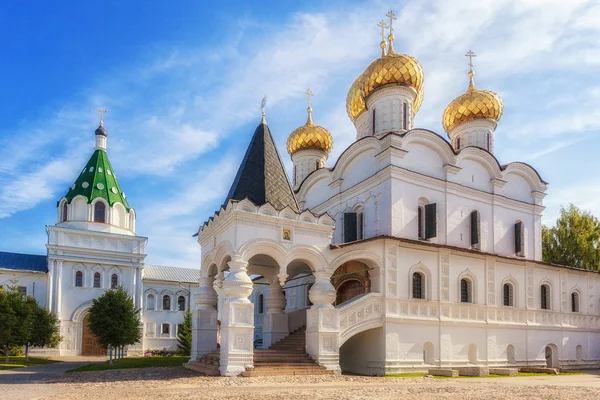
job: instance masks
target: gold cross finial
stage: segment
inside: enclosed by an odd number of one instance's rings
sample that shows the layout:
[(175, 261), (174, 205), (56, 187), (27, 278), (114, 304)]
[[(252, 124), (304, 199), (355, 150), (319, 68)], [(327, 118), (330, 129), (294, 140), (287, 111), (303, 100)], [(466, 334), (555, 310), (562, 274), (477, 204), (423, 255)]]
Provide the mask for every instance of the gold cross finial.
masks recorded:
[(385, 29), (388, 28), (387, 23), (386, 25), (385, 20), (382, 20), (376, 25), (381, 28), (381, 41), (380, 46), (382, 50), (382, 57), (386, 55), (386, 51), (387, 43), (385, 39)]
[(389, 45), (389, 49), (388, 54), (394, 54), (394, 50), (393, 43), (395, 36), (394, 38), (393, 27), (393, 20), (397, 20), (397, 18), (395, 14), (394, 14), (392, 10), (390, 10), (386, 15), (389, 19), (389, 33), (388, 37)]
[(308, 107), (311, 108), (311, 98), (313, 95), (312, 90), (311, 92), (310, 88), (304, 93), (307, 95), (308, 99)]
[(469, 61), (470, 73), (474, 72), (473, 71), (473, 57), (476, 57), (476, 54), (471, 50), (470, 50), (464, 55), (467, 57), (469, 57)]
[(267, 99), (267, 95), (265, 94), (261, 102), (261, 117), (262, 115), (261, 123), (266, 124), (265, 114), (265, 110)]
[(97, 110), (100, 114), (100, 125), (103, 126), (103, 115), (108, 112), (107, 111), (107, 110), (103, 108), (100, 108)]

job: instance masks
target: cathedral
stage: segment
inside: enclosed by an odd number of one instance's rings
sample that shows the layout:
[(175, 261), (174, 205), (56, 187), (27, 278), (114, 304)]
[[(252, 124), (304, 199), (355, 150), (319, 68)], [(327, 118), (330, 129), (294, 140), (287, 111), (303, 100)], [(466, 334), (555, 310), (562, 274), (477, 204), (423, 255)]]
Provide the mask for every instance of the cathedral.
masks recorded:
[(209, 375), (246, 376), (294, 366), (294, 371), (372, 375), (471, 366), (507, 367), (545, 366), (569, 369), (597, 367), (600, 361), (600, 274), (542, 262), (542, 216), (547, 185), (534, 168), (520, 161), (502, 165), (494, 155), (494, 134), (504, 109), (499, 94), (476, 87), (472, 61), (464, 82), (466, 89), (440, 113), (446, 136), (414, 126), (414, 119), (424, 99), (424, 71), (416, 58), (394, 50), (393, 13), (388, 13), (389, 23), (381, 22), (381, 53), (350, 86), (346, 100), (347, 112), (356, 129), (356, 140), (327, 166), (334, 141), (329, 130), (316, 124), (309, 98), (306, 123), (289, 134), (286, 147), (294, 166), (290, 181), (263, 112), (228, 193), (218, 211), (201, 223), (196, 237), (203, 253), (197, 270), (145, 265), (147, 238), (135, 235), (136, 216), (107, 158), (104, 124), (96, 130), (95, 153), (57, 205), (57, 223), (48, 227), (47, 257), (0, 253), (0, 283), (12, 276), (24, 290), (59, 316), (63, 338), (59, 353), (76, 355), (100, 352), (85, 322), (91, 300), (108, 288), (123, 284), (141, 310), (142, 342), (128, 349), (129, 355), (159, 348), (174, 348), (176, 331), (183, 320), (183, 310), (190, 306), (193, 314), (192, 358), (186, 367)]

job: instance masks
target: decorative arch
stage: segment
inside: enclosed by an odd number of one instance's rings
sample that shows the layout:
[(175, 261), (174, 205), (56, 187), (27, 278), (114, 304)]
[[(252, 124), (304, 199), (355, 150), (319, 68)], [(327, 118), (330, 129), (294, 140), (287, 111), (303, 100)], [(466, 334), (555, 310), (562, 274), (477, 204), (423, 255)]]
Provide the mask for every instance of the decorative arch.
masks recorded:
[(333, 272), (340, 266), (345, 263), (349, 261), (359, 261), (364, 263), (371, 268), (381, 268), (384, 264), (383, 259), (377, 255), (367, 250), (354, 250), (340, 255), (330, 262), (329, 271)]
[(118, 226), (122, 228), (127, 228), (128, 223), (126, 214), (126, 210), (124, 206), (119, 202), (113, 204), (111, 211), (111, 215), (110, 222), (114, 225)]
[(502, 178), (502, 174), (501, 167), (497, 159), (490, 153), (478, 147), (471, 146), (469, 147), (463, 148), (457, 157), (457, 163), (459, 164), (461, 160), (469, 160), (477, 162), (483, 166), (489, 173), (491, 178)]
[(254, 239), (245, 243), (239, 250), (242, 260), (246, 261), (246, 262), (256, 255), (263, 254), (271, 257), (280, 267), (285, 264), (285, 259), (287, 254), (287, 250), (284, 245), (283, 245), (277, 241), (269, 239)]
[(439, 156), (443, 164), (456, 164), (456, 155), (448, 142), (443, 137), (432, 131), (424, 129), (414, 129), (407, 132), (403, 138), (402, 143), (402, 148), (408, 147), (413, 143), (422, 144), (435, 151)]
[(346, 169), (361, 155), (370, 151), (380, 152), (381, 148), (381, 144), (379, 139), (369, 136), (355, 142), (344, 151), (340, 156), (332, 169), (332, 181), (344, 176)]
[(520, 176), (526, 180), (530, 185), (533, 190), (544, 191), (546, 188), (546, 182), (542, 180), (539, 174), (534, 168), (527, 164), (522, 162), (512, 162), (504, 166), (503, 175), (503, 179), (509, 174), (513, 173)]
[(58, 223), (66, 222), (68, 219), (68, 204), (67, 200), (64, 196), (60, 201), (59, 203), (58, 212)]
[(93, 303), (93, 299), (92, 299), (79, 304), (74, 310), (71, 315), (70, 319), (74, 322), (78, 323), (82, 323), (85, 316), (87, 314)]
[(538, 307), (543, 310), (542, 306), (543, 302), (542, 297), (543, 293), (542, 292), (542, 286), (546, 285), (548, 287), (547, 292), (547, 308), (544, 309), (550, 311), (554, 308), (553, 304), (554, 300), (554, 285), (551, 280), (547, 278), (543, 278), (539, 283), (537, 290), (538, 294)]
[(312, 247), (304, 245), (298, 245), (291, 248), (285, 258), (281, 266), (281, 273), (287, 273), (288, 265), (294, 261), (301, 261), (307, 264), (310, 269), (314, 272), (321, 272), (326, 270), (328, 264), (327, 261), (321, 252)]
[(88, 205), (87, 198), (82, 195), (76, 195), (71, 201), (71, 220), (76, 221), (89, 221), (88, 209)]
[(500, 296), (501, 296), (499, 305), (500, 304), (504, 304), (504, 285), (507, 284), (512, 286), (512, 307), (518, 307), (519, 303), (518, 292), (519, 294), (518, 287), (518, 283), (516, 279), (512, 277), (512, 275), (507, 276), (509, 277), (504, 278), (501, 284)]
[(569, 297), (570, 308), (571, 312), (576, 313), (580, 313), (581, 311), (581, 302), (582, 304), (581, 298), (582, 300), (581, 291), (580, 289), (576, 284), (571, 290)]
[[(98, 197), (93, 200), (91, 204), (92, 214), (92, 221), (95, 222), (106, 223), (110, 223), (110, 207), (107, 201), (100, 197)], [(96, 215), (96, 213), (101, 211), (101, 207), (103, 210), (103, 215)], [(98, 205), (101, 202), (102, 206)]]
[(431, 301), (432, 297), (432, 289), (431, 287), (432, 283), (432, 279), (430, 270), (421, 262), (419, 262), (411, 267), (409, 270), (408, 280), (409, 290), (409, 297), (414, 299), (413, 294), (414, 293), (413, 288), (414, 281), (413, 280), (413, 274), (417, 273), (421, 274), (424, 280), (423, 284), (424, 294), (422, 300)]

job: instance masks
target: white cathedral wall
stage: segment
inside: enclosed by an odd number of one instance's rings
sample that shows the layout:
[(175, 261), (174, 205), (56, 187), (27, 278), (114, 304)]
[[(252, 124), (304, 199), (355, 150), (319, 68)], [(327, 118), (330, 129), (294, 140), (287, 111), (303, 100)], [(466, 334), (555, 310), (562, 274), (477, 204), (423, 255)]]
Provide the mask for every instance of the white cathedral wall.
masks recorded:
[(13, 285), (26, 288), (26, 294), (35, 298), (38, 304), (42, 307), (46, 307), (47, 285), (47, 274), (42, 272), (21, 271), (0, 269), (0, 286), (4, 287)]

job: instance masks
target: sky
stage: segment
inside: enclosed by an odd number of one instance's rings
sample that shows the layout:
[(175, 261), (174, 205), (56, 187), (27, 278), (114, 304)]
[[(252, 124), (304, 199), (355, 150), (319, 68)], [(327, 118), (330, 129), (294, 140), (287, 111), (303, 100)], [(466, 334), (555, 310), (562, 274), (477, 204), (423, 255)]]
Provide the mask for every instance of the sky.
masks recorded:
[(417, 57), (425, 72), (425, 98), (414, 125), (444, 134), (440, 120), (447, 104), (467, 89), (468, 60), (463, 54), (473, 49), (476, 87), (495, 91), (504, 99), (504, 114), (495, 133), (495, 154), (502, 164), (521, 160), (532, 165), (549, 184), (543, 223), (553, 224), (562, 205), (572, 203), (600, 217), (600, 77), (600, 2), (583, 0), (544, 0), (268, 1), (207, 2), (190, 0), (129, 2), (106, 0), (101, 2), (34, 1), (1, 3), (0, 8), (0, 35), (3, 39), (0, 61), (0, 251), (45, 254), (46, 226), (56, 223), (56, 206), (92, 153), (99, 108), (107, 108), (108, 155), (130, 203), (137, 211), (137, 234), (149, 238), (147, 263), (195, 268), (200, 266), (200, 246), (191, 235), (222, 204), (260, 117), (261, 98), (267, 94), (267, 121), (289, 173), (292, 163), (284, 148), (288, 134), (306, 121), (306, 88), (313, 90), (313, 121), (331, 131), (335, 144), (327, 164), (332, 167), (341, 152), (355, 140), (356, 131), (345, 111), (345, 97), (352, 82), (380, 54), (378, 21), (391, 9), (397, 14), (395, 50)]

